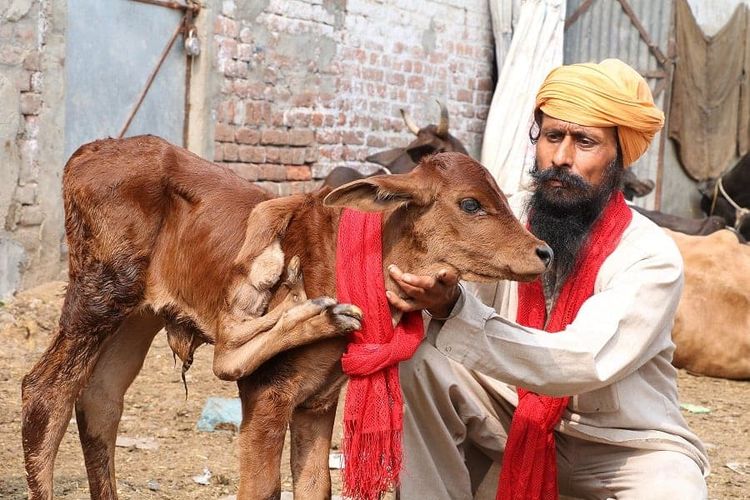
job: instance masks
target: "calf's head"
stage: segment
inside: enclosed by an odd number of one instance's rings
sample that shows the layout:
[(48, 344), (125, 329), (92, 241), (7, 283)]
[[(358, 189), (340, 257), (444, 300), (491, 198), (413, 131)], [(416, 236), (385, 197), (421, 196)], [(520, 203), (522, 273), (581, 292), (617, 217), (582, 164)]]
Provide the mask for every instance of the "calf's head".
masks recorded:
[(458, 153), (440, 153), (423, 159), (413, 171), (407, 174), (371, 177), (349, 183), (331, 192), (323, 201), (327, 206), (352, 208), (364, 211), (386, 212), (383, 240), (386, 263), (394, 262), (404, 266), (408, 271), (421, 274), (432, 274), (441, 268), (449, 267), (455, 269), (463, 279), (474, 281), (494, 281), (502, 279), (531, 280), (539, 276), (551, 262), (552, 252), (549, 247), (526, 230), (513, 215), (505, 197), (488, 171), (478, 163), (466, 155)]

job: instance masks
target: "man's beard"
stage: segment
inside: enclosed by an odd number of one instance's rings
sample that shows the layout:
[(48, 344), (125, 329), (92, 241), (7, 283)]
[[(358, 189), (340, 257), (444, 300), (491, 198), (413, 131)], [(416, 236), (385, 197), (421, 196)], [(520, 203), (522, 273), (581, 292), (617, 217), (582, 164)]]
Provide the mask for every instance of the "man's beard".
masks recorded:
[[(555, 291), (559, 290), (575, 267), (579, 253), (591, 229), (615, 190), (619, 188), (624, 170), (619, 156), (607, 166), (599, 186), (595, 187), (577, 175), (571, 174), (568, 168), (552, 167), (541, 170), (535, 162), (531, 172), (533, 182), (534, 192), (529, 202), (529, 221), (530, 231), (537, 237), (545, 241), (554, 252)], [(550, 186), (552, 180), (560, 182), (561, 186)]]

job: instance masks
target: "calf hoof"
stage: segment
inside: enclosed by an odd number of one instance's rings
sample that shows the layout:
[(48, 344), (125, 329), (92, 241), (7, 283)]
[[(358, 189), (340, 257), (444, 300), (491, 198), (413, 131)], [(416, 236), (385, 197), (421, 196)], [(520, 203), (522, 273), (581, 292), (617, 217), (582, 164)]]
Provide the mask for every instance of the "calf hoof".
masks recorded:
[(358, 307), (351, 304), (338, 304), (329, 310), (334, 323), (341, 334), (347, 334), (357, 330), (361, 329), (362, 325), (363, 311)]

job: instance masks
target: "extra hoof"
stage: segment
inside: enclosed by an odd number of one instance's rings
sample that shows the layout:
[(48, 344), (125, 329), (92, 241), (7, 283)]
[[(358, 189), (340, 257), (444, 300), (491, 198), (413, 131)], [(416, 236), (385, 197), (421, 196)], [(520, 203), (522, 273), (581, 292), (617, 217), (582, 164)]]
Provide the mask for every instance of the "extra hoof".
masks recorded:
[(314, 305), (322, 309), (326, 309), (331, 307), (335, 305), (336, 303), (335, 299), (328, 297), (317, 297), (319, 298), (312, 299), (311, 302)]
[(347, 334), (362, 329), (362, 324), (363, 312), (357, 306), (350, 304), (339, 304), (331, 309), (337, 328), (341, 334)]
[(351, 304), (338, 304), (333, 308), (332, 312), (337, 315), (346, 315), (354, 318), (358, 320), (361, 320), (363, 316), (363, 313), (361, 309), (355, 305)]

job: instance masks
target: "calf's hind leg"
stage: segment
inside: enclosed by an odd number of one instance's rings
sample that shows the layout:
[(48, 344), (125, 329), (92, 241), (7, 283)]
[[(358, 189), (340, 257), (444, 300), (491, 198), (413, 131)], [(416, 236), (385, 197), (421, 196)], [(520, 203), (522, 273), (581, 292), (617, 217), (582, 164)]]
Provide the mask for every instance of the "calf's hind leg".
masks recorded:
[(163, 325), (162, 319), (147, 311), (139, 311), (131, 314), (105, 344), (89, 380), (75, 404), (76, 416), (88, 477), (91, 498), (100, 499), (117, 499), (115, 475), (115, 444), (118, 426), (122, 415), (124, 394), (141, 369), (143, 362), (154, 337)]
[(70, 281), (63, 306), (58, 332), (40, 359), (22, 381), (22, 440), (30, 500), (46, 500), (52, 498), (53, 468), (59, 445), (69, 421), (74, 403), (94, 367), (104, 342), (116, 329), (140, 299), (140, 290), (136, 284), (141, 271), (132, 265), (121, 275), (113, 272), (113, 266), (92, 262)]

